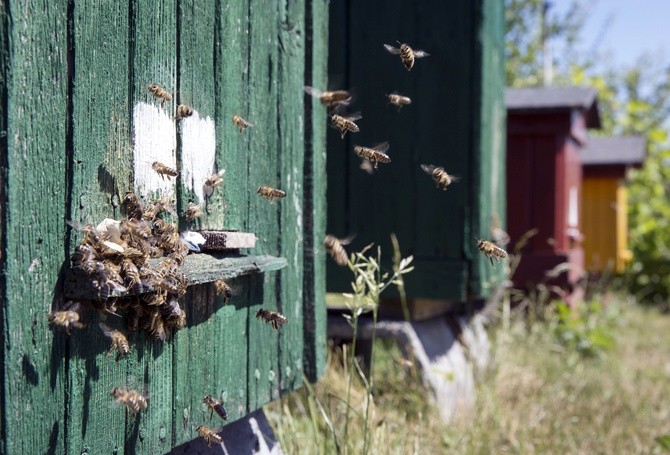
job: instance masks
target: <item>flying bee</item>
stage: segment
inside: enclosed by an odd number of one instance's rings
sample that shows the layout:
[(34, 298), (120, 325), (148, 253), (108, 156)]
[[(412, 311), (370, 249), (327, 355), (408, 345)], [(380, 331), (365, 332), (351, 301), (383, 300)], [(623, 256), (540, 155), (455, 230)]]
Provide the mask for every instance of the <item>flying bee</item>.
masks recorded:
[(185, 104), (180, 104), (177, 108), (175, 119), (178, 120), (192, 116), (194, 112), (193, 108)]
[(203, 213), (200, 206), (192, 202), (189, 202), (185, 215), (186, 220), (190, 221), (194, 221), (197, 218), (202, 217)]
[(339, 129), (341, 135), (342, 140), (348, 131), (349, 132), (355, 133), (360, 131), (358, 126), (354, 122), (362, 118), (361, 113), (355, 113), (347, 116), (343, 116), (336, 114), (332, 114), (331, 119), (332, 127)]
[(210, 395), (206, 395), (203, 400), (203, 401), (208, 407), (212, 412), (216, 412), (223, 420), (227, 420), (228, 418), (227, 412), (223, 406), (217, 399)]
[(388, 103), (397, 106), (399, 112), (401, 108), (402, 106), (411, 104), (412, 102), (411, 98), (396, 93), (392, 93), (387, 95)]
[(164, 102), (168, 100), (168, 102), (172, 100), (172, 95), (160, 85), (155, 83), (151, 83), (148, 87), (149, 92), (153, 94), (154, 98), (161, 99), (161, 107), (163, 107)]
[(324, 246), (327, 251), (339, 266), (346, 266), (348, 262), (348, 257), (346, 252), (343, 246), (349, 244), (353, 240), (354, 236), (350, 236), (343, 239), (339, 239), (334, 236), (330, 235), (326, 235), (324, 242)]
[(71, 335), (70, 330), (73, 327), (79, 329), (86, 327), (80, 320), (81, 316), (78, 310), (80, 305), (76, 303), (65, 310), (50, 312), (48, 316), (49, 323), (55, 326), (63, 327), (67, 335)]
[(135, 415), (141, 411), (146, 409), (148, 406), (147, 398), (141, 393), (133, 389), (122, 387), (114, 387), (109, 394), (118, 402), (125, 406), (128, 411), (133, 415)]
[(214, 282), (215, 289), (217, 295), (223, 295), (224, 304), (227, 304), (228, 300), (233, 296), (233, 289), (227, 284), (225, 280), (219, 279)]
[(442, 167), (437, 167), (433, 165), (429, 165), (421, 164), (420, 166), (423, 171), (430, 175), (436, 183), (438, 188), (442, 187), (441, 188), (446, 191), (449, 185), (460, 180), (460, 178), (456, 176), (448, 174)]
[(390, 53), (395, 55), (399, 55), (402, 62), (408, 71), (410, 71), (414, 65), (416, 59), (426, 57), (430, 55), (426, 52), (422, 50), (417, 50), (413, 49), (408, 45), (404, 43), (400, 43), (400, 48), (395, 47), (387, 44), (384, 44), (385, 49)]
[(283, 315), (279, 313), (261, 308), (256, 312), (256, 318), (270, 324), (274, 330), (279, 331), (280, 327), (288, 322), (287, 318)]
[(234, 125), (237, 126), (240, 132), (250, 127), (251, 127), (255, 126), (243, 118), (237, 115), (234, 115), (232, 119)]
[(212, 443), (221, 445), (223, 443), (223, 439), (213, 430), (205, 426), (201, 425), (196, 428), (197, 433), (198, 432), (199, 436), (203, 438), (210, 448)]
[(152, 169), (160, 175), (163, 180), (167, 177), (168, 181), (173, 177), (176, 177), (178, 174), (177, 170), (157, 161), (152, 163)]
[(281, 190), (266, 186), (259, 186), (256, 192), (262, 196), (268, 199), (271, 204), (273, 204), (275, 198), (285, 198), (287, 193)]
[(491, 226), (490, 230), (491, 230), (492, 239), (494, 243), (501, 247), (505, 247), (510, 241), (510, 237), (508, 233), (501, 228), (500, 223), (498, 216), (494, 214), (492, 217)]
[(375, 170), (378, 166), (378, 163), (389, 163), (391, 160), (386, 152), (389, 147), (389, 142), (383, 142), (383, 143), (376, 145), (373, 147), (354, 146), (354, 151), (359, 157), (364, 159), (370, 162)]
[(321, 104), (329, 107), (346, 106), (350, 104), (352, 97), (349, 91), (344, 90), (326, 91), (322, 91), (310, 86), (305, 86), (304, 89), (307, 94), (320, 100)]
[(113, 354), (114, 351), (117, 351), (117, 361), (124, 357), (128, 356), (130, 353), (130, 346), (127, 338), (121, 331), (112, 329), (108, 326), (101, 322), (99, 326), (105, 336), (111, 339), (111, 347), (108, 352), (108, 356)]
[(222, 182), (222, 178), (225, 173), (225, 169), (222, 170), (208, 177), (205, 181), (203, 185), (203, 190), (204, 196), (207, 200), (211, 196), (213, 192)]
[(489, 241), (477, 239), (477, 248), (484, 254), (488, 257), (490, 261), (492, 266), (494, 265), (493, 260), (495, 258), (497, 263), (502, 259), (508, 258), (508, 254), (505, 250), (498, 246), (494, 243)]

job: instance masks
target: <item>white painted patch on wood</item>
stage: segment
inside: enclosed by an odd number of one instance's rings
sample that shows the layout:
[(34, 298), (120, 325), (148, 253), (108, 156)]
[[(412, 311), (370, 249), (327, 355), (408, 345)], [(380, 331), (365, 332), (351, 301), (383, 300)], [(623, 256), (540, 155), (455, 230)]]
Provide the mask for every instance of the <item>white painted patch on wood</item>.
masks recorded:
[(152, 163), (158, 161), (172, 168), (176, 168), (176, 132), (173, 119), (167, 112), (156, 105), (143, 102), (138, 102), (133, 109), (133, 146), (134, 186), (136, 193), (144, 197), (156, 192), (164, 195), (173, 196), (175, 187), (175, 178), (168, 179), (162, 177), (152, 169)]
[(216, 140), (214, 120), (209, 117), (201, 118), (198, 112), (194, 111), (193, 115), (181, 121), (182, 145), (182, 163), (181, 176), (185, 188), (194, 192), (198, 203), (204, 203), (204, 193), (203, 186), (206, 179), (215, 172)]

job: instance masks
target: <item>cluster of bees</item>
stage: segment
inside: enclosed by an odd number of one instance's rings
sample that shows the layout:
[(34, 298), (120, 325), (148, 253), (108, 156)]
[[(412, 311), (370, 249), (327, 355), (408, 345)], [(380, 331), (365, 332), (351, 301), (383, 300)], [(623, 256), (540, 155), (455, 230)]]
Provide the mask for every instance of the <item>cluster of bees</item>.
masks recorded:
[[(310, 95), (319, 99), (321, 103), (331, 109), (330, 119), (332, 127), (339, 130), (341, 139), (345, 137), (346, 133), (358, 133), (360, 129), (356, 122), (362, 118), (360, 111), (347, 115), (339, 113), (351, 104), (352, 96), (347, 90), (321, 91), (313, 87), (305, 86), (305, 92)], [(358, 145), (354, 145), (353, 152), (362, 159), (361, 168), (370, 174), (381, 164), (391, 163), (391, 159), (388, 153), (389, 145), (387, 141), (370, 147)], [(398, 55), (404, 67), (409, 71), (413, 68), (416, 60), (431, 55), (422, 50), (414, 49), (405, 43), (399, 43), (399, 48), (384, 43), (384, 48), (393, 55)], [(348, 262), (348, 257), (344, 246), (351, 242), (352, 238), (340, 239), (331, 235), (327, 235), (324, 241), (324, 247), (339, 266), (346, 266)], [(448, 173), (443, 167), (430, 164), (421, 164), (420, 168), (433, 179), (438, 189), (447, 190), (451, 184), (460, 181), (459, 177)], [(507, 252), (500, 246), (501, 243), (477, 239), (477, 248), (488, 257), (493, 266), (495, 261), (508, 258)], [(386, 94), (389, 105), (395, 105), (399, 110), (404, 106), (412, 103), (411, 98), (397, 93)]]

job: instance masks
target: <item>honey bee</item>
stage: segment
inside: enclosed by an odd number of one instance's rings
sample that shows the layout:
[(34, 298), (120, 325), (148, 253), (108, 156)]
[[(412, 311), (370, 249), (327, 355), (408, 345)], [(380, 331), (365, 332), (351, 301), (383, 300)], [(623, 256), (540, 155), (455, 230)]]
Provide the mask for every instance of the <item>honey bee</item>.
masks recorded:
[(283, 315), (279, 313), (261, 308), (256, 312), (256, 318), (270, 324), (274, 330), (279, 331), (280, 327), (288, 322), (287, 318)]
[(477, 239), (477, 248), (484, 254), (488, 257), (490, 261), (492, 266), (494, 265), (493, 260), (495, 258), (497, 263), (502, 259), (508, 258), (508, 254), (505, 250), (498, 246), (494, 243), (489, 241)]
[(217, 444), (223, 444), (223, 439), (215, 431), (205, 426), (201, 425), (196, 428), (197, 433), (198, 432), (199, 436), (203, 438), (210, 448), (212, 443)]
[(304, 89), (307, 94), (320, 100), (321, 104), (329, 107), (350, 105), (349, 104), (352, 98), (351, 93), (345, 90), (325, 91), (321, 91), (311, 86), (305, 86)]
[(204, 196), (207, 200), (211, 196), (214, 190), (221, 184), (223, 175), (225, 174), (225, 169), (222, 170), (208, 177), (204, 182), (203, 187)]
[(136, 294), (141, 294), (144, 290), (143, 282), (142, 282), (139, 270), (136, 264), (129, 258), (124, 258), (121, 263), (121, 269), (125, 277), (125, 283), (127, 288), (132, 292)]
[(194, 221), (196, 218), (200, 217), (204, 214), (203, 213), (200, 206), (192, 202), (189, 202), (185, 215), (186, 220), (190, 221)]
[(256, 192), (262, 196), (268, 199), (271, 204), (273, 204), (275, 198), (285, 198), (287, 193), (281, 190), (270, 187), (264, 186), (260, 186)]
[(214, 282), (215, 289), (217, 295), (223, 295), (224, 304), (227, 304), (227, 302), (233, 295), (233, 290), (223, 279), (219, 279)]
[(349, 244), (353, 239), (353, 235), (343, 239), (339, 239), (334, 236), (330, 235), (326, 235), (324, 242), (324, 246), (327, 251), (339, 266), (346, 266), (348, 262), (348, 257), (346, 252), (343, 246)]
[(442, 187), (441, 188), (446, 191), (449, 185), (460, 180), (460, 178), (456, 176), (448, 174), (442, 167), (437, 167), (433, 165), (429, 165), (421, 164), (420, 166), (423, 171), (430, 175), (436, 183), (438, 188)]
[(493, 215), (491, 225), (491, 233), (493, 241), (499, 246), (503, 247), (510, 243), (510, 238), (509, 234), (500, 227), (500, 221), (497, 215)]
[(161, 99), (161, 107), (163, 107), (164, 101), (172, 101), (172, 95), (160, 85), (155, 83), (153, 83), (148, 86), (149, 93), (150, 91), (156, 99)]
[(221, 403), (211, 395), (206, 395), (203, 400), (203, 401), (208, 407), (212, 412), (216, 412), (223, 420), (227, 420), (228, 418), (227, 412)]
[(249, 122), (241, 117), (237, 115), (234, 115), (232, 119), (234, 125), (238, 127), (240, 132), (241, 132), (249, 127), (255, 126)]
[(176, 117), (175, 115), (176, 120), (179, 120), (192, 116), (194, 112), (193, 108), (185, 104), (180, 104), (177, 108)]
[(375, 170), (378, 166), (378, 163), (389, 163), (391, 160), (389, 156), (386, 153), (389, 147), (389, 142), (383, 142), (383, 143), (376, 145), (373, 147), (354, 146), (354, 151), (359, 157), (364, 159), (370, 162)]
[(101, 322), (99, 326), (105, 336), (111, 339), (112, 346), (108, 352), (108, 356), (113, 354), (114, 351), (117, 351), (117, 361), (124, 357), (128, 356), (130, 353), (130, 346), (127, 338), (121, 331), (112, 329), (108, 326)]
[(128, 411), (133, 415), (135, 415), (149, 406), (146, 397), (141, 393), (132, 389), (124, 387), (114, 387), (109, 394), (118, 402), (125, 406)]
[(404, 43), (399, 43), (401, 48), (397, 48), (388, 44), (384, 44), (385, 49), (390, 53), (395, 55), (399, 55), (402, 62), (408, 71), (410, 71), (414, 65), (416, 59), (426, 57), (430, 55), (426, 52), (422, 50), (414, 50), (408, 45)]
[(361, 113), (356, 113), (346, 116), (342, 116), (334, 113), (331, 117), (332, 126), (340, 131), (342, 140), (348, 131), (349, 132), (355, 133), (360, 131), (358, 126), (354, 122), (362, 118)]
[(130, 219), (141, 219), (143, 210), (143, 207), (141, 202), (137, 195), (133, 192), (130, 191), (125, 193), (123, 204), (125, 205), (129, 220)]
[(152, 338), (156, 341), (165, 341), (167, 337), (167, 333), (163, 319), (159, 311), (155, 309), (151, 314), (144, 328), (151, 333)]
[(152, 169), (160, 175), (163, 180), (167, 177), (168, 181), (173, 177), (176, 177), (178, 174), (177, 170), (157, 161), (152, 163)]
[(73, 266), (80, 268), (86, 273), (90, 275), (96, 271), (98, 267), (98, 253), (93, 246), (86, 244), (80, 244), (75, 248), (75, 252), (72, 254), (71, 258)]
[(397, 106), (399, 112), (402, 107), (404, 105), (408, 105), (412, 103), (411, 98), (396, 93), (392, 93), (387, 95), (388, 103)]
[(79, 329), (86, 327), (80, 320), (80, 313), (78, 312), (79, 306), (78, 304), (74, 304), (67, 310), (56, 311), (50, 312), (48, 317), (49, 323), (55, 326), (63, 327), (67, 335), (71, 335), (70, 329), (73, 327)]

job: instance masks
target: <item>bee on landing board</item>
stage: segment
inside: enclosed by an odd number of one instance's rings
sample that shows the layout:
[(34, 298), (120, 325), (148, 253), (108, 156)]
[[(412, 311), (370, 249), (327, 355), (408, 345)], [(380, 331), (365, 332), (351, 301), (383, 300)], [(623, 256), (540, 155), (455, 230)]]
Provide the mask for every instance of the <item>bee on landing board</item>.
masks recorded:
[(273, 204), (275, 198), (285, 198), (287, 193), (281, 190), (266, 186), (260, 186), (256, 192), (262, 196), (268, 199), (271, 204)]
[(384, 44), (385, 49), (390, 53), (395, 55), (399, 55), (402, 62), (408, 71), (410, 71), (414, 65), (415, 59), (422, 58), (429, 56), (430, 54), (422, 50), (418, 50), (413, 49), (408, 45), (404, 43), (400, 43), (400, 48), (397, 48), (388, 44)]
[(198, 432), (199, 436), (203, 438), (210, 448), (212, 443), (220, 445), (224, 442), (221, 437), (213, 430), (205, 426), (201, 425), (196, 428), (197, 433)]
[(460, 178), (453, 175), (448, 174), (442, 167), (437, 167), (433, 165), (429, 165), (421, 164), (420, 166), (422, 170), (432, 177), (435, 182), (436, 182), (437, 188), (441, 188), (446, 191), (449, 185), (460, 180)]
[(288, 322), (287, 318), (281, 314), (273, 311), (260, 308), (256, 314), (256, 318), (270, 324), (274, 330), (279, 331), (280, 327)]
[(344, 90), (326, 91), (322, 91), (310, 86), (305, 86), (304, 89), (307, 94), (315, 98), (319, 99), (322, 105), (330, 107), (342, 106), (346, 106), (350, 104), (352, 97), (349, 91)]
[(132, 389), (124, 387), (114, 387), (110, 393), (115, 400), (125, 406), (128, 411), (133, 415), (135, 415), (141, 411), (147, 409), (148, 405), (147, 398), (141, 393)]
[(250, 127), (251, 127), (255, 126), (243, 118), (237, 115), (234, 115), (232, 119), (234, 125), (237, 126), (240, 132)]
[(372, 147), (354, 146), (354, 151), (356, 155), (370, 162), (375, 170), (378, 166), (378, 163), (388, 163), (392, 161), (386, 152), (389, 147), (389, 142), (383, 142)]
[(331, 118), (332, 127), (336, 128), (340, 131), (342, 140), (348, 131), (349, 132), (355, 133), (360, 131), (358, 126), (354, 122), (362, 118), (361, 113), (356, 113), (346, 116), (339, 115), (334, 113)]
[(221, 403), (211, 395), (206, 395), (203, 400), (203, 401), (208, 407), (212, 412), (216, 412), (223, 420), (227, 420), (228, 418), (227, 412)]
[(193, 108), (185, 104), (180, 104), (177, 108), (175, 119), (178, 120), (192, 116), (194, 112)]
[(232, 297), (234, 293), (232, 288), (227, 284), (225, 280), (219, 279), (214, 282), (215, 289), (217, 295), (223, 295), (224, 304), (227, 304), (228, 300)]
[(177, 170), (157, 161), (152, 163), (152, 169), (160, 175), (163, 180), (167, 177), (168, 181), (172, 177), (176, 177), (178, 174)]
[(339, 266), (346, 266), (348, 262), (348, 257), (346, 252), (343, 246), (349, 244), (353, 240), (354, 236), (350, 236), (343, 239), (339, 239), (334, 236), (330, 235), (326, 235), (324, 242), (324, 246), (327, 251)]
[(389, 104), (397, 106), (399, 112), (401, 108), (402, 106), (411, 104), (412, 102), (411, 98), (396, 93), (392, 93), (386, 95)]
[(148, 86), (148, 90), (152, 93), (154, 97), (161, 100), (161, 107), (163, 107), (164, 102), (168, 100), (168, 102), (172, 100), (172, 95), (160, 85), (155, 83), (153, 83)]
[(502, 259), (508, 258), (508, 254), (505, 250), (498, 246), (494, 243), (489, 241), (477, 239), (477, 248), (484, 254), (488, 257), (490, 261), (492, 266), (494, 266), (493, 259), (495, 259), (497, 263)]
[(128, 356), (130, 353), (130, 346), (128, 340), (125, 335), (118, 330), (111, 329), (110, 327), (105, 324), (101, 322), (99, 326), (105, 336), (111, 339), (112, 346), (108, 352), (108, 356), (113, 354), (114, 351), (117, 351), (117, 361), (124, 357)]

